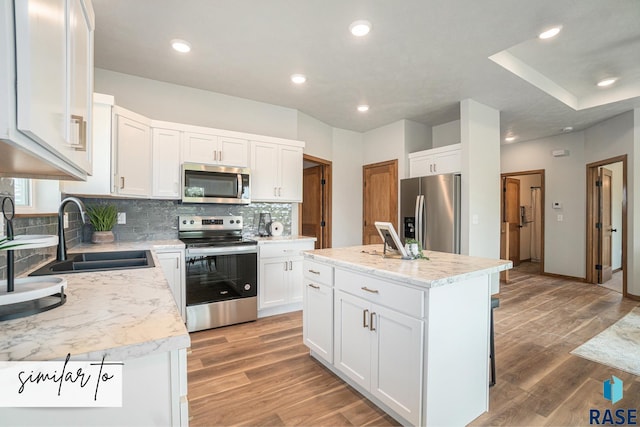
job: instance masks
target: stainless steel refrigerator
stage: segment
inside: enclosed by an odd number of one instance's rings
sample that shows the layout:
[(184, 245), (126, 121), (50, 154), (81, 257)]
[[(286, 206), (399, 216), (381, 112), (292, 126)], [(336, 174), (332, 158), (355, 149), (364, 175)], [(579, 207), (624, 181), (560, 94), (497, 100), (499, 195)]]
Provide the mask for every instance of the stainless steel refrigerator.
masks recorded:
[(460, 174), (445, 174), (431, 176), (405, 179), (401, 180), (401, 192), (400, 203), (401, 215), (399, 227), (401, 240), (405, 243), (405, 238), (413, 238), (419, 241), (424, 249), (443, 252), (460, 254), (460, 206), (461, 178)]

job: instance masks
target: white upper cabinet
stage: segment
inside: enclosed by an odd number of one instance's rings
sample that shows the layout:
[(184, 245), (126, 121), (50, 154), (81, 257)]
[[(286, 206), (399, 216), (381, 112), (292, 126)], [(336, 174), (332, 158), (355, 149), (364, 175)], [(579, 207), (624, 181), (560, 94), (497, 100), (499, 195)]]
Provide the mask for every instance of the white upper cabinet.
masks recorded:
[(144, 117), (119, 107), (114, 107), (115, 123), (115, 133), (113, 142), (115, 149), (115, 185), (117, 194), (124, 196), (150, 197), (151, 191), (151, 141), (149, 121)]
[(249, 144), (247, 140), (243, 139), (218, 136), (213, 134), (205, 134), (201, 133), (185, 132), (182, 151), (184, 162), (212, 164), (241, 167), (248, 167), (248, 150)]
[[(3, 166), (3, 173), (13, 173), (17, 176), (61, 178), (70, 177), (84, 179), (91, 170), (92, 150), (91, 137), (91, 98), (93, 90), (93, 40), (94, 20), (93, 9), (89, 0), (52, 0), (45, 3), (36, 0), (12, 1), (2, 0), (0, 12), (0, 24), (2, 24), (3, 42), (0, 48), (0, 96), (3, 100), (0, 109), (0, 139), (11, 148), (15, 147), (24, 151), (11, 150), (6, 146), (1, 147), (4, 155), (15, 160)], [(25, 152), (29, 160), (24, 162)]]
[(462, 167), (461, 160), (461, 143), (451, 145), (409, 154), (409, 174), (411, 178), (425, 176), (460, 172)]
[(153, 176), (152, 183), (152, 198), (180, 199), (180, 132), (176, 130), (170, 129), (154, 128), (152, 132), (152, 172)]
[(303, 147), (295, 145), (274, 144), (269, 142), (251, 141), (251, 182), (252, 192), (251, 197), (252, 201), (301, 202), (302, 198)]

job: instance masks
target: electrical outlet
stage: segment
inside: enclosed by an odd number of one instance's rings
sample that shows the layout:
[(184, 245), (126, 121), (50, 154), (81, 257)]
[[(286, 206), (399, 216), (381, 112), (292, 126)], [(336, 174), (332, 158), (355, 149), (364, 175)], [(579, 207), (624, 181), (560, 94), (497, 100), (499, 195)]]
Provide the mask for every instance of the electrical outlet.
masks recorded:
[(117, 223), (118, 224), (126, 224), (126, 213), (124, 212), (118, 212)]
[(63, 227), (66, 229), (67, 228), (69, 228), (69, 215), (68, 213), (64, 213)]

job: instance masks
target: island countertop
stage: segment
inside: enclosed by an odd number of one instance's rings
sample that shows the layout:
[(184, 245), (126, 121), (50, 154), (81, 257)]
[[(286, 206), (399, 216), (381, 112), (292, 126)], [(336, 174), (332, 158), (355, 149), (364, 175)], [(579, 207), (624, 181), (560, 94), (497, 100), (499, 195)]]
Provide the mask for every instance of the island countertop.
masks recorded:
[[(71, 354), (72, 360), (100, 360), (104, 355), (109, 360), (125, 360), (189, 347), (190, 339), (160, 265), (154, 253), (155, 267), (59, 275), (67, 280), (67, 302), (60, 307), (32, 316), (1, 322), (2, 338), (0, 342), (0, 361), (35, 360), (60, 360)], [(70, 249), (68, 253), (95, 251), (107, 251), (131, 249), (179, 249), (185, 246), (179, 241), (161, 241), (103, 245), (80, 245)]]
[(496, 273), (512, 268), (512, 262), (507, 260), (493, 259), (430, 251), (423, 251), (429, 259), (402, 260), (396, 255), (387, 256), (383, 258), (383, 244), (375, 245), (357, 246), (341, 248), (322, 249), (304, 252), (305, 258), (327, 263), (337, 267), (341, 267), (391, 280), (398, 280), (408, 284), (428, 288), (440, 286), (480, 275)]

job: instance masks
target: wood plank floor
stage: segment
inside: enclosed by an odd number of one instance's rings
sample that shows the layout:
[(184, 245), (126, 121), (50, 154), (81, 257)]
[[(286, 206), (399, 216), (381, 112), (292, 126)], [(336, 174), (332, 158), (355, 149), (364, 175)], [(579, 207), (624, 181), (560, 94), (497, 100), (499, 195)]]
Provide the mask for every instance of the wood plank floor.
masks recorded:
[[(474, 421), (471, 425), (589, 425), (589, 408), (605, 409), (613, 407), (602, 398), (602, 381), (613, 374), (622, 379), (625, 385), (625, 397), (614, 408), (640, 408), (640, 377), (571, 355), (570, 351), (617, 321), (640, 303), (622, 299), (620, 294), (597, 286), (529, 274), (517, 273), (511, 275), (512, 283), (501, 286), (500, 307), (495, 312), (497, 383), (490, 391), (490, 411)], [(193, 350), (188, 359), (189, 403), (192, 426), (220, 426), (237, 425), (260, 426), (323, 426), (356, 425), (386, 426), (398, 424), (310, 357), (307, 349), (302, 343), (301, 312), (260, 319), (256, 322), (199, 332), (191, 334)]]

